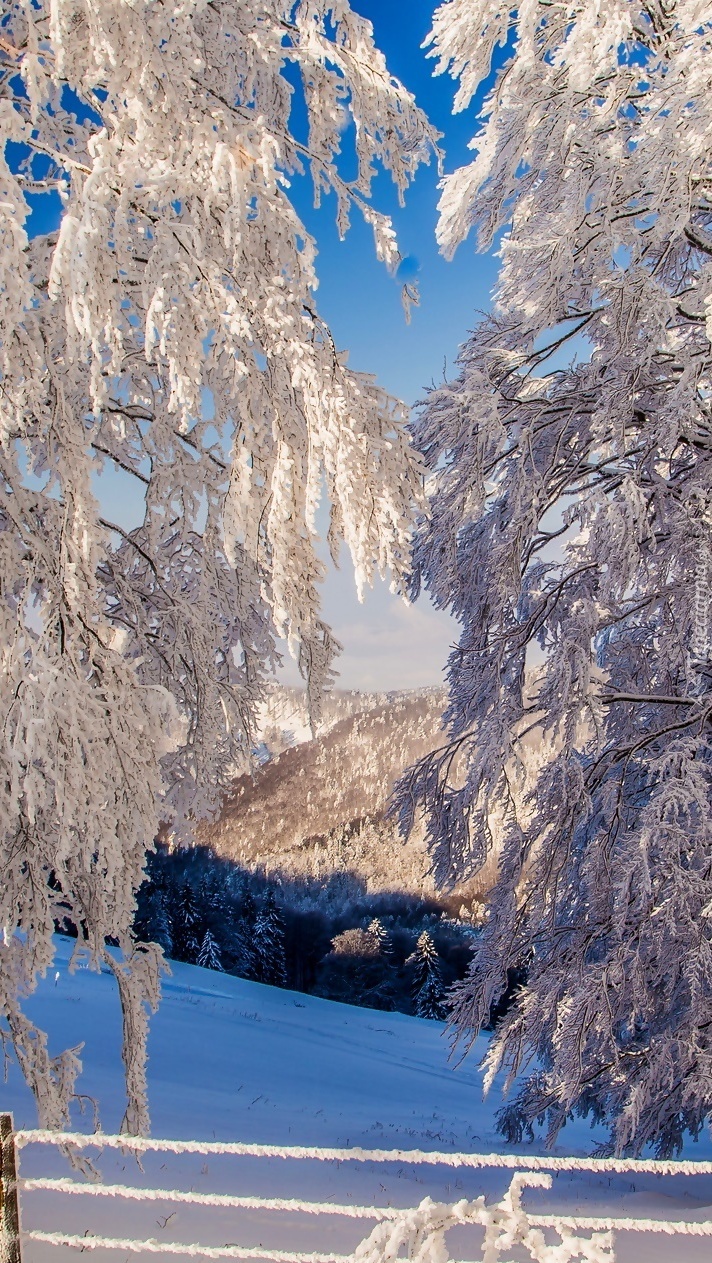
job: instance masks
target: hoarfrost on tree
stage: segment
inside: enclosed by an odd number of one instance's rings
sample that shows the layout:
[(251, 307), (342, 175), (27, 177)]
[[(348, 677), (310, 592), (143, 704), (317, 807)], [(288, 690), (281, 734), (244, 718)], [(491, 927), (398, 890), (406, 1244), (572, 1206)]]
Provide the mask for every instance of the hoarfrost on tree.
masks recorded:
[[(130, 1091), (125, 1125), (134, 1132), (148, 1126), (142, 1072), (146, 1008), (156, 1002), (161, 957), (151, 946), (134, 947), (129, 929), (145, 853), (161, 818), (186, 826), (218, 805), (229, 771), (248, 756), (263, 677), (275, 662), (275, 635), (286, 635), (306, 680), (313, 717), (337, 647), (319, 614), (315, 514), (323, 484), (331, 505), (329, 545), (348, 544), (360, 589), (377, 570), (402, 586), (420, 469), (407, 448), (403, 410), (367, 377), (348, 370), (315, 306), (315, 244), (289, 200), (289, 179), (309, 167), (316, 199), (333, 192), (341, 234), (354, 208), (372, 225), (377, 254), (392, 271), (400, 259), (391, 223), (368, 202), (376, 168), (389, 170), (401, 194), (437, 138), (406, 90), (390, 76), (367, 23), (342, 0), (189, 0), (177, 5), (108, 0), (9, 0), (0, 19), (0, 546), (2, 913), (0, 988), (8, 1032), (49, 1126), (64, 1124), (78, 1066), (76, 1052), (54, 1058), (17, 1003), (50, 963), (57, 900), (81, 928), (77, 950), (115, 969), (125, 1013), (125, 1055)], [(131, 530), (102, 512), (95, 478), (107, 466), (143, 496), (141, 523)], [(28, 197), (39, 192), (62, 198), (59, 231), (28, 240)], [(355, 120), (356, 176), (344, 181), (337, 162), (347, 120)], [(289, 129), (297, 78), (309, 121), (303, 138)], [(119, 942), (118, 959), (104, 947), (107, 932)]]
[(221, 955), (219, 947), (209, 927), (205, 932), (197, 959), (197, 964), (202, 967), (218, 971), (224, 972), (221, 960)]
[[(455, 1019), (461, 1038), (471, 1040), (506, 987), (508, 967), (526, 968), (528, 981), (490, 1044), (488, 1080), (501, 1068), (524, 1084), (500, 1121), (512, 1141), (545, 1115), (550, 1142), (573, 1110), (606, 1120), (615, 1152), (637, 1152), (650, 1141), (665, 1155), (701, 1129), (712, 1107), (712, 836), (711, 788), (712, 646), (710, 615), (712, 496), (712, 157), (712, 29), (709, 6), (697, 0), (547, 4), (526, 0), (517, 9), (449, 0), (435, 14), (431, 51), (460, 82), (455, 106), (464, 110), (482, 82), (490, 78), (472, 163), (445, 179), (440, 208), (439, 241), (449, 255), (475, 226), (480, 248), (502, 241), (495, 309), (462, 347), (457, 378), (431, 390), (414, 430), (428, 467), (431, 510), (417, 541), (414, 579), (461, 622), (461, 640), (449, 659), (449, 741), (402, 782), (398, 801), (406, 829), (418, 804), (424, 806), (440, 879), (464, 876), (480, 866), (492, 842), (489, 821), (493, 807), (502, 818), (498, 874), (487, 920), (468, 977), (455, 991)], [(521, 809), (530, 744), (538, 745), (535, 785)]]
[(411, 965), (413, 970), (412, 993), (417, 1016), (429, 1019), (442, 1020), (444, 1016), (444, 990), (440, 963), (438, 953), (429, 931), (425, 930), (420, 934), (414, 951), (406, 963)]
[(386, 956), (392, 955), (392, 944), (390, 936), (382, 921), (378, 917), (374, 917), (367, 926), (367, 933), (373, 937), (377, 945), (377, 950)]
[(532, 1223), (522, 1203), (522, 1194), (526, 1188), (551, 1188), (552, 1176), (526, 1172), (515, 1174), (500, 1201), (487, 1204), (483, 1195), (470, 1203), (464, 1199), (452, 1205), (438, 1204), (427, 1196), (418, 1207), (401, 1211), (396, 1218), (379, 1223), (354, 1252), (354, 1263), (386, 1263), (400, 1257), (412, 1263), (449, 1263), (450, 1255), (446, 1237), (449, 1230), (464, 1225), (479, 1225), (485, 1229), (478, 1263), (504, 1263), (512, 1257), (510, 1251), (515, 1247), (519, 1258), (527, 1257), (534, 1263), (616, 1263), (611, 1231), (581, 1233), (571, 1226), (561, 1224), (553, 1227), (559, 1241), (554, 1243), (542, 1228)]

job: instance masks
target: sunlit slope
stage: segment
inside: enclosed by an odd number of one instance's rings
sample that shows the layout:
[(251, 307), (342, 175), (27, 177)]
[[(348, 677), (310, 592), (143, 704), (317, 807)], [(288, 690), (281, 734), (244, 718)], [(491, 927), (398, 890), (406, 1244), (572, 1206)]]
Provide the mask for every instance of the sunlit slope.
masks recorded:
[[(336, 694), (330, 700), (325, 733), (282, 751), (251, 776), (239, 778), (218, 822), (202, 830), (201, 837), (219, 853), (240, 862), (290, 874), (322, 876), (344, 870), (363, 880), (370, 889), (428, 889), (428, 862), (421, 830), (403, 844), (394, 822), (385, 818), (388, 800), (397, 777), (408, 766), (442, 742), (441, 717), (446, 697), (440, 689), (387, 695)], [(289, 729), (289, 705), (294, 703), (292, 725), (297, 728), (303, 717), (294, 698), (286, 698), (280, 722)], [(339, 707), (347, 714), (339, 720)]]

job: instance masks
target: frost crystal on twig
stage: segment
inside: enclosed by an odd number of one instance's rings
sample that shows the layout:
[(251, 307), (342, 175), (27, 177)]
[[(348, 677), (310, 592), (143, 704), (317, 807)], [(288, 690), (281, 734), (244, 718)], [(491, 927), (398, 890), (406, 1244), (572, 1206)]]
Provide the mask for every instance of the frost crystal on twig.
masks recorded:
[(505, 1252), (518, 1247), (535, 1263), (614, 1263), (612, 1237), (609, 1231), (581, 1235), (568, 1226), (554, 1229), (560, 1241), (553, 1245), (542, 1228), (532, 1225), (521, 1203), (522, 1191), (528, 1187), (550, 1188), (551, 1176), (531, 1173), (520, 1173), (513, 1176), (509, 1189), (498, 1203), (487, 1204), (483, 1195), (471, 1203), (464, 1200), (452, 1205), (439, 1204), (426, 1197), (416, 1209), (403, 1211), (399, 1217), (381, 1222), (354, 1253), (354, 1263), (388, 1263), (399, 1258), (407, 1259), (411, 1263), (448, 1263), (450, 1257), (445, 1238), (448, 1230), (462, 1224), (481, 1225), (484, 1229), (484, 1240), (480, 1256), (481, 1263), (504, 1263), (509, 1256)]

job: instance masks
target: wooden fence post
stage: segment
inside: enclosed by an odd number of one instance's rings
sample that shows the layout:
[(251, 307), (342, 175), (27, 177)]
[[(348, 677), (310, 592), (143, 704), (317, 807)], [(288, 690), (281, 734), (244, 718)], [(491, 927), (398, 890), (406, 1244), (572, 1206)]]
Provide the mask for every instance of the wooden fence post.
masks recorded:
[(2, 1113), (0, 1117), (0, 1263), (21, 1263), (20, 1221), (17, 1176), (17, 1167), (12, 1114)]

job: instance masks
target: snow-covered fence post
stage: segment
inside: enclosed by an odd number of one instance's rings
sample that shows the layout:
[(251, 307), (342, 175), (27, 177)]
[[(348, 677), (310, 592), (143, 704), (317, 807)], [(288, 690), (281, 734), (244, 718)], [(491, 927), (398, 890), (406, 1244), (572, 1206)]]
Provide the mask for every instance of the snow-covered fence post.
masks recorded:
[(0, 1263), (21, 1263), (20, 1228), (15, 1142), (12, 1115), (4, 1112), (0, 1117)]

